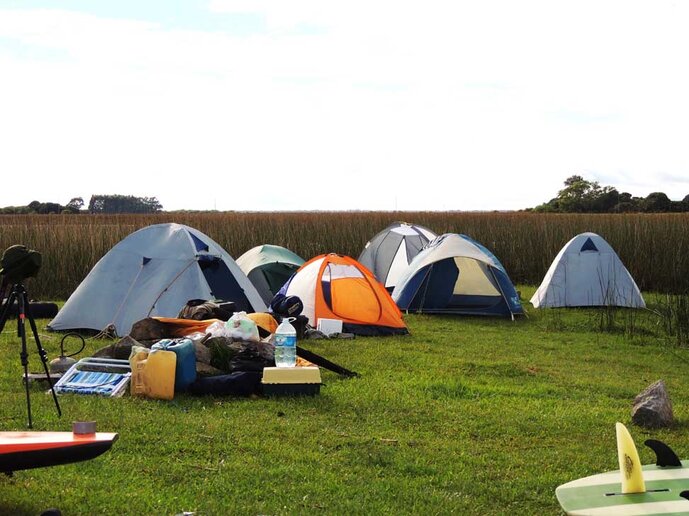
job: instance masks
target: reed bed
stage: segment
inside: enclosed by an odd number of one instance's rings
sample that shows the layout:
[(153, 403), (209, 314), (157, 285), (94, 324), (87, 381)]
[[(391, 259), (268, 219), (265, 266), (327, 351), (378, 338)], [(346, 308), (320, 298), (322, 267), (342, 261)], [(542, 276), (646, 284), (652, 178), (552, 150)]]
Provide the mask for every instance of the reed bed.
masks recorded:
[(669, 293), (689, 293), (689, 214), (542, 214), (519, 212), (232, 212), (213, 213), (167, 212), (153, 215), (0, 215), (0, 251), (13, 244), (21, 243), (43, 252), (44, 264), (38, 277), (31, 280), (30, 290), (34, 298), (65, 300), (106, 252), (133, 231), (152, 224), (174, 222), (188, 225), (202, 231), (222, 246), (235, 258), (254, 246), (267, 243), (285, 246), (306, 259), (322, 253), (333, 252), (357, 257), (368, 240), (391, 222), (401, 220), (423, 225), (438, 233), (450, 232), (467, 234), (485, 245), (499, 257), (515, 283), (538, 285), (563, 244), (578, 233), (590, 231), (600, 234), (614, 247), (642, 290)]

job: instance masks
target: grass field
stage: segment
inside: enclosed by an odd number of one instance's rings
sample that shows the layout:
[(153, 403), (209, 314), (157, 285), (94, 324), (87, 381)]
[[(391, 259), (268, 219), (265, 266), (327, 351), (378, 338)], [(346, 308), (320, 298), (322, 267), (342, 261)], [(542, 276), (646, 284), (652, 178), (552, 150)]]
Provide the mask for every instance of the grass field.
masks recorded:
[[(488, 318), (405, 316), (412, 335), (407, 337), (305, 342), (304, 346), (362, 374), (358, 379), (343, 379), (325, 371), (321, 396), (306, 398), (239, 398), (178, 396), (170, 402), (125, 398), (109, 399), (64, 395), (60, 399), (65, 416), (58, 420), (51, 400), (38, 386), (31, 389), (35, 430), (69, 430), (73, 420), (96, 419), (100, 430), (120, 432), (120, 438), (111, 451), (90, 462), (17, 472), (13, 478), (0, 478), (0, 514), (34, 514), (56, 505), (67, 515), (114, 514), (177, 514), (188, 510), (202, 514), (560, 514), (554, 493), (556, 486), (572, 479), (617, 468), (614, 422), (627, 423), (645, 464), (654, 458), (641, 444), (648, 437), (665, 440), (685, 459), (689, 457), (689, 386), (686, 382), (689, 350), (674, 346), (651, 311), (535, 310), (525, 303), (529, 315), (516, 321)], [(18, 340), (9, 326), (0, 337), (4, 359), (0, 365), (0, 430), (24, 429), (26, 418)], [(662, 378), (666, 382), (675, 409), (676, 426), (662, 431), (646, 431), (630, 424), (632, 398), (652, 382)], [(43, 342), (51, 358), (58, 354), (58, 336), (41, 331)], [(41, 367), (36, 354), (31, 350), (31, 370)], [(105, 344), (101, 341), (88, 340), (89, 352)], [(523, 299), (528, 299), (535, 287), (521, 287)], [(652, 309), (659, 297), (646, 296)]]

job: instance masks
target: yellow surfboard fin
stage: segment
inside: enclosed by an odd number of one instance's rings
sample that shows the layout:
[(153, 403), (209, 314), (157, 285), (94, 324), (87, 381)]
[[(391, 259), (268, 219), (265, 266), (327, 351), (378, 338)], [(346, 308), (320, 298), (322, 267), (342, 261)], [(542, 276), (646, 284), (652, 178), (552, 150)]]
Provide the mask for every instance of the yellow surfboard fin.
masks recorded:
[(633, 440), (627, 428), (622, 423), (616, 422), (616, 432), (618, 455), (621, 477), (621, 491), (624, 494), (637, 493), (642, 493), (646, 491), (641, 465), (637, 449)]

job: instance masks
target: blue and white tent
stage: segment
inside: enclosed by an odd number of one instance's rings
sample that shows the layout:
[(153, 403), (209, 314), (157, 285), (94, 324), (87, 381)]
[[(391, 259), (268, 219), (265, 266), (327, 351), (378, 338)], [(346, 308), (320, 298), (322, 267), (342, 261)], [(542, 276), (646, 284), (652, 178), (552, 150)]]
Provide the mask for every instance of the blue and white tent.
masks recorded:
[(405, 273), (401, 276), (392, 294), (393, 299), (401, 310), (411, 312), (511, 316), (524, 313), (519, 297), (503, 266), (494, 255), (483, 246), (466, 235), (452, 234), (447, 233), (438, 237), (431, 242), (413, 259)]
[(407, 268), (409, 264), (422, 248), (437, 236), (434, 232), (422, 226), (399, 222), (395, 222), (377, 234), (368, 242), (357, 261), (368, 268), (379, 282), (383, 284), (388, 292), (392, 292), (399, 278)]
[(151, 316), (175, 317), (190, 299), (234, 301), (238, 310), (249, 312), (266, 311), (266, 306), (256, 289), (230, 256), (222, 247), (200, 231), (187, 226), (172, 223), (148, 226), (131, 234), (114, 246), (94, 267), (70, 297), (48, 327), (53, 330), (90, 329), (99, 331), (111, 327), (118, 336), (128, 335), (134, 322)]

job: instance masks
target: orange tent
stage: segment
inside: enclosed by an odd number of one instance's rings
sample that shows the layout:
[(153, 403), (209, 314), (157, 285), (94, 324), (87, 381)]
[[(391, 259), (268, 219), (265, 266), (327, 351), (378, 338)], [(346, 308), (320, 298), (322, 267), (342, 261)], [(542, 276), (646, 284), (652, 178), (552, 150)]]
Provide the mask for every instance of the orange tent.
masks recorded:
[(343, 321), (343, 331), (363, 335), (386, 335), (409, 334), (400, 311), (385, 289), (365, 267), (351, 257), (334, 254), (328, 254), (316, 257), (303, 264), (280, 292), (287, 296), (297, 295), (304, 305), (303, 313), (309, 320), (310, 326), (317, 327), (319, 319), (336, 319)]

